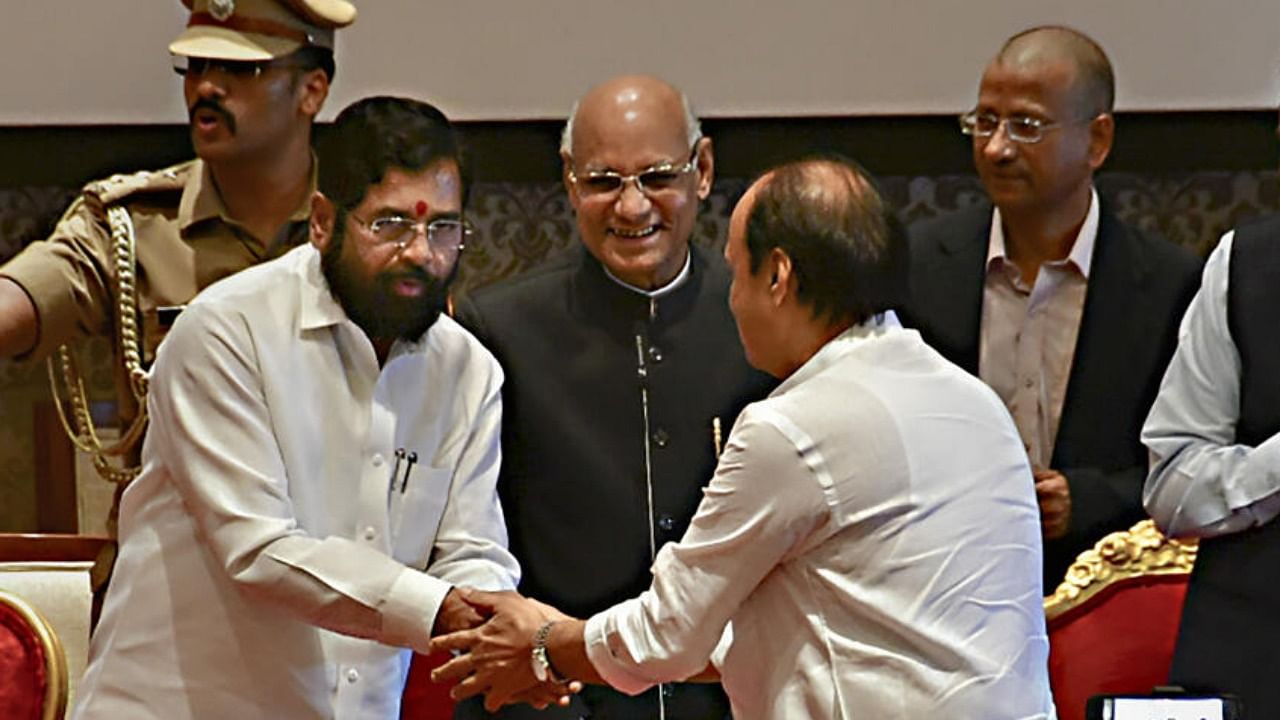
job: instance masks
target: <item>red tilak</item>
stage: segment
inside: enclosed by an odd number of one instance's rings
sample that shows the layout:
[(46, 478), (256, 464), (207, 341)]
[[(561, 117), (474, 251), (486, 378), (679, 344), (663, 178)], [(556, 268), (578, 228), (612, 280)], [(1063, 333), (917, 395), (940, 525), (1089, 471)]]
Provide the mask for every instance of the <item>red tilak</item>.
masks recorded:
[(424, 201), (419, 200), (415, 206), (415, 211), (418, 217), (422, 217), (425, 216), (429, 208), (428, 204)]

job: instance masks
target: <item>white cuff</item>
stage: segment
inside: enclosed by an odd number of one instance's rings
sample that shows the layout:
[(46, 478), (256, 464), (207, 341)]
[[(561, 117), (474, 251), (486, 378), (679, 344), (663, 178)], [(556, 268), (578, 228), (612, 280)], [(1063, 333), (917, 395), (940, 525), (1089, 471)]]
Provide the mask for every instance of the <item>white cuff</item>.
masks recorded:
[(436, 616), (445, 597), (454, 586), (417, 570), (405, 569), (394, 581), (380, 608), (384, 621), (383, 631), (385, 642), (395, 645), (409, 647), (418, 652), (425, 654), (429, 652), (429, 643)]
[[(624, 612), (628, 605), (635, 601), (631, 600), (595, 615), (588, 619), (584, 629), (584, 642), (587, 655), (595, 669), (608, 684), (618, 690), (631, 695), (637, 695), (656, 684), (632, 672), (634, 663), (626, 656), (622, 641), (614, 629), (611, 633), (610, 628), (616, 628), (616, 623), (609, 620), (614, 613)], [(616, 653), (613, 648), (616, 644)]]
[(1251, 450), (1245, 460), (1238, 487), (1228, 488), (1225, 494), (1228, 505), (1233, 509), (1245, 508), (1280, 492), (1280, 434), (1273, 435)]

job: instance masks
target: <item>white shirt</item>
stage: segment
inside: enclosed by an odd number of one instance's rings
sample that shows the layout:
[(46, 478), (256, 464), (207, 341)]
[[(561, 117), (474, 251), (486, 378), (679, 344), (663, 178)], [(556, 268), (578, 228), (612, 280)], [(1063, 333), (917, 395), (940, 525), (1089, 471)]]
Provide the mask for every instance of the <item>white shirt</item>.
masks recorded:
[(746, 407), (734, 426), (720, 463), (685, 537), (659, 551), (650, 590), (589, 619), (584, 634), (589, 658), (608, 684), (630, 693), (700, 672), (714, 655), (737, 720), (875, 718), (1049, 718), (1055, 716), (1047, 676), (1048, 645), (1040, 592), (1041, 554), (1039, 519), (1029, 466), (1015, 428), (997, 397), (979, 381), (946, 361), (890, 315), (881, 323), (853, 327), (827, 344), (764, 400)]
[(1144, 487), (1144, 506), (1166, 535), (1210, 537), (1239, 531), (1271, 521), (1280, 511), (1280, 436), (1272, 436), (1255, 448), (1235, 443), (1235, 428), (1239, 416), (1241, 365), (1239, 355), (1229, 331), (1227, 317), (1229, 266), (1234, 233), (1228, 232), (1210, 256), (1203, 271), (1201, 287), (1190, 304), (1179, 328), (1179, 342), (1140, 437), (1150, 454), (1150, 472)]
[(1091, 192), (1090, 208), (1066, 258), (1042, 264), (1031, 287), (1022, 281), (1020, 268), (1008, 257), (1000, 211), (993, 210), (985, 278), (979, 346), (979, 376), (999, 395), (1011, 413), (1033, 464), (1050, 468), (1087, 294), (1088, 278), (1099, 226), (1100, 208), (1096, 190)]
[[(184, 718), (395, 718), (412, 648), (425, 652), (437, 609), (453, 583), (501, 590), (516, 586), (519, 568), (506, 549), (506, 533), (495, 489), (499, 460), (501, 372), (491, 355), (453, 321), (443, 315), (418, 342), (397, 342), (381, 369), (370, 342), (331, 296), (321, 271), (319, 251), (308, 245), (209, 287), (183, 312), (158, 353), (149, 400), (151, 427), (144, 446), (142, 475), (124, 493), (120, 514), (120, 553), (73, 717), (178, 720)], [(405, 483), (408, 461), (394, 462), (397, 447), (418, 453)]]

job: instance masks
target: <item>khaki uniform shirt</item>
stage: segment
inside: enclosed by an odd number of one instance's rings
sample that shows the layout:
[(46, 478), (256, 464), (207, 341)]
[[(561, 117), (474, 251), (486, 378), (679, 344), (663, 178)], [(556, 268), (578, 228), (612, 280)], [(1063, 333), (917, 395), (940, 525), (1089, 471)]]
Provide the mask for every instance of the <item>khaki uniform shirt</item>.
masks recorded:
[[(139, 411), (129, 387), (116, 336), (117, 271), (105, 207), (118, 204), (127, 208), (134, 227), (136, 242), (138, 308), (145, 364), (149, 364), (164, 333), (157, 309), (184, 305), (203, 288), (228, 275), (271, 258), (306, 240), (309, 197), (298, 207), (278, 236), (265, 245), (230, 218), (207, 166), (199, 159), (165, 169), (117, 176), (89, 184), (67, 210), (48, 239), (30, 245), (0, 269), (0, 274), (20, 284), (34, 302), (39, 322), (37, 345), (26, 357), (38, 359), (50, 355), (58, 347), (92, 335), (111, 335), (115, 344), (114, 370), (122, 426), (127, 426)], [(316, 163), (313, 158), (311, 184), (314, 191)]]

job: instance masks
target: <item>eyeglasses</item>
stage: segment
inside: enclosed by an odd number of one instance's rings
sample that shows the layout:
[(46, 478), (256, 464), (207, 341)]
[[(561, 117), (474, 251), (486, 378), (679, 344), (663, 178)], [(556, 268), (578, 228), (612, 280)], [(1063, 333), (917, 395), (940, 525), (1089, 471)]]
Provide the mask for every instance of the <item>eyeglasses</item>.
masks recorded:
[(633, 174), (628, 175), (609, 170), (591, 172), (580, 176), (571, 168), (569, 172), (569, 179), (583, 196), (594, 198), (604, 198), (611, 197), (621, 192), (626, 185), (634, 182), (638, 191), (648, 197), (652, 197), (677, 189), (681, 178), (697, 169), (696, 161), (697, 141), (695, 141), (688, 160), (684, 164), (662, 163)]
[(231, 60), (213, 58), (191, 57), (180, 55), (172, 55), (173, 71), (183, 77), (190, 75), (198, 77), (215, 71), (237, 79), (254, 79), (273, 68), (296, 67), (296, 63), (282, 58), (257, 61)]
[(353, 220), (371, 234), (379, 245), (395, 245), (398, 251), (404, 251), (420, 233), (425, 235), (429, 250), (438, 257), (448, 260), (455, 259), (473, 233), (470, 223), (462, 219), (441, 218), (430, 221), (416, 220), (394, 215), (384, 216), (366, 221), (350, 213)]
[(1064, 123), (1049, 121), (1026, 115), (1014, 115), (1003, 117), (993, 113), (973, 110), (959, 116), (960, 129), (963, 134), (974, 137), (989, 138), (998, 133), (1001, 123), (1005, 125), (1007, 135), (1010, 140), (1024, 144), (1034, 144), (1043, 140), (1046, 132), (1059, 128), (1091, 121), (1092, 118)]

